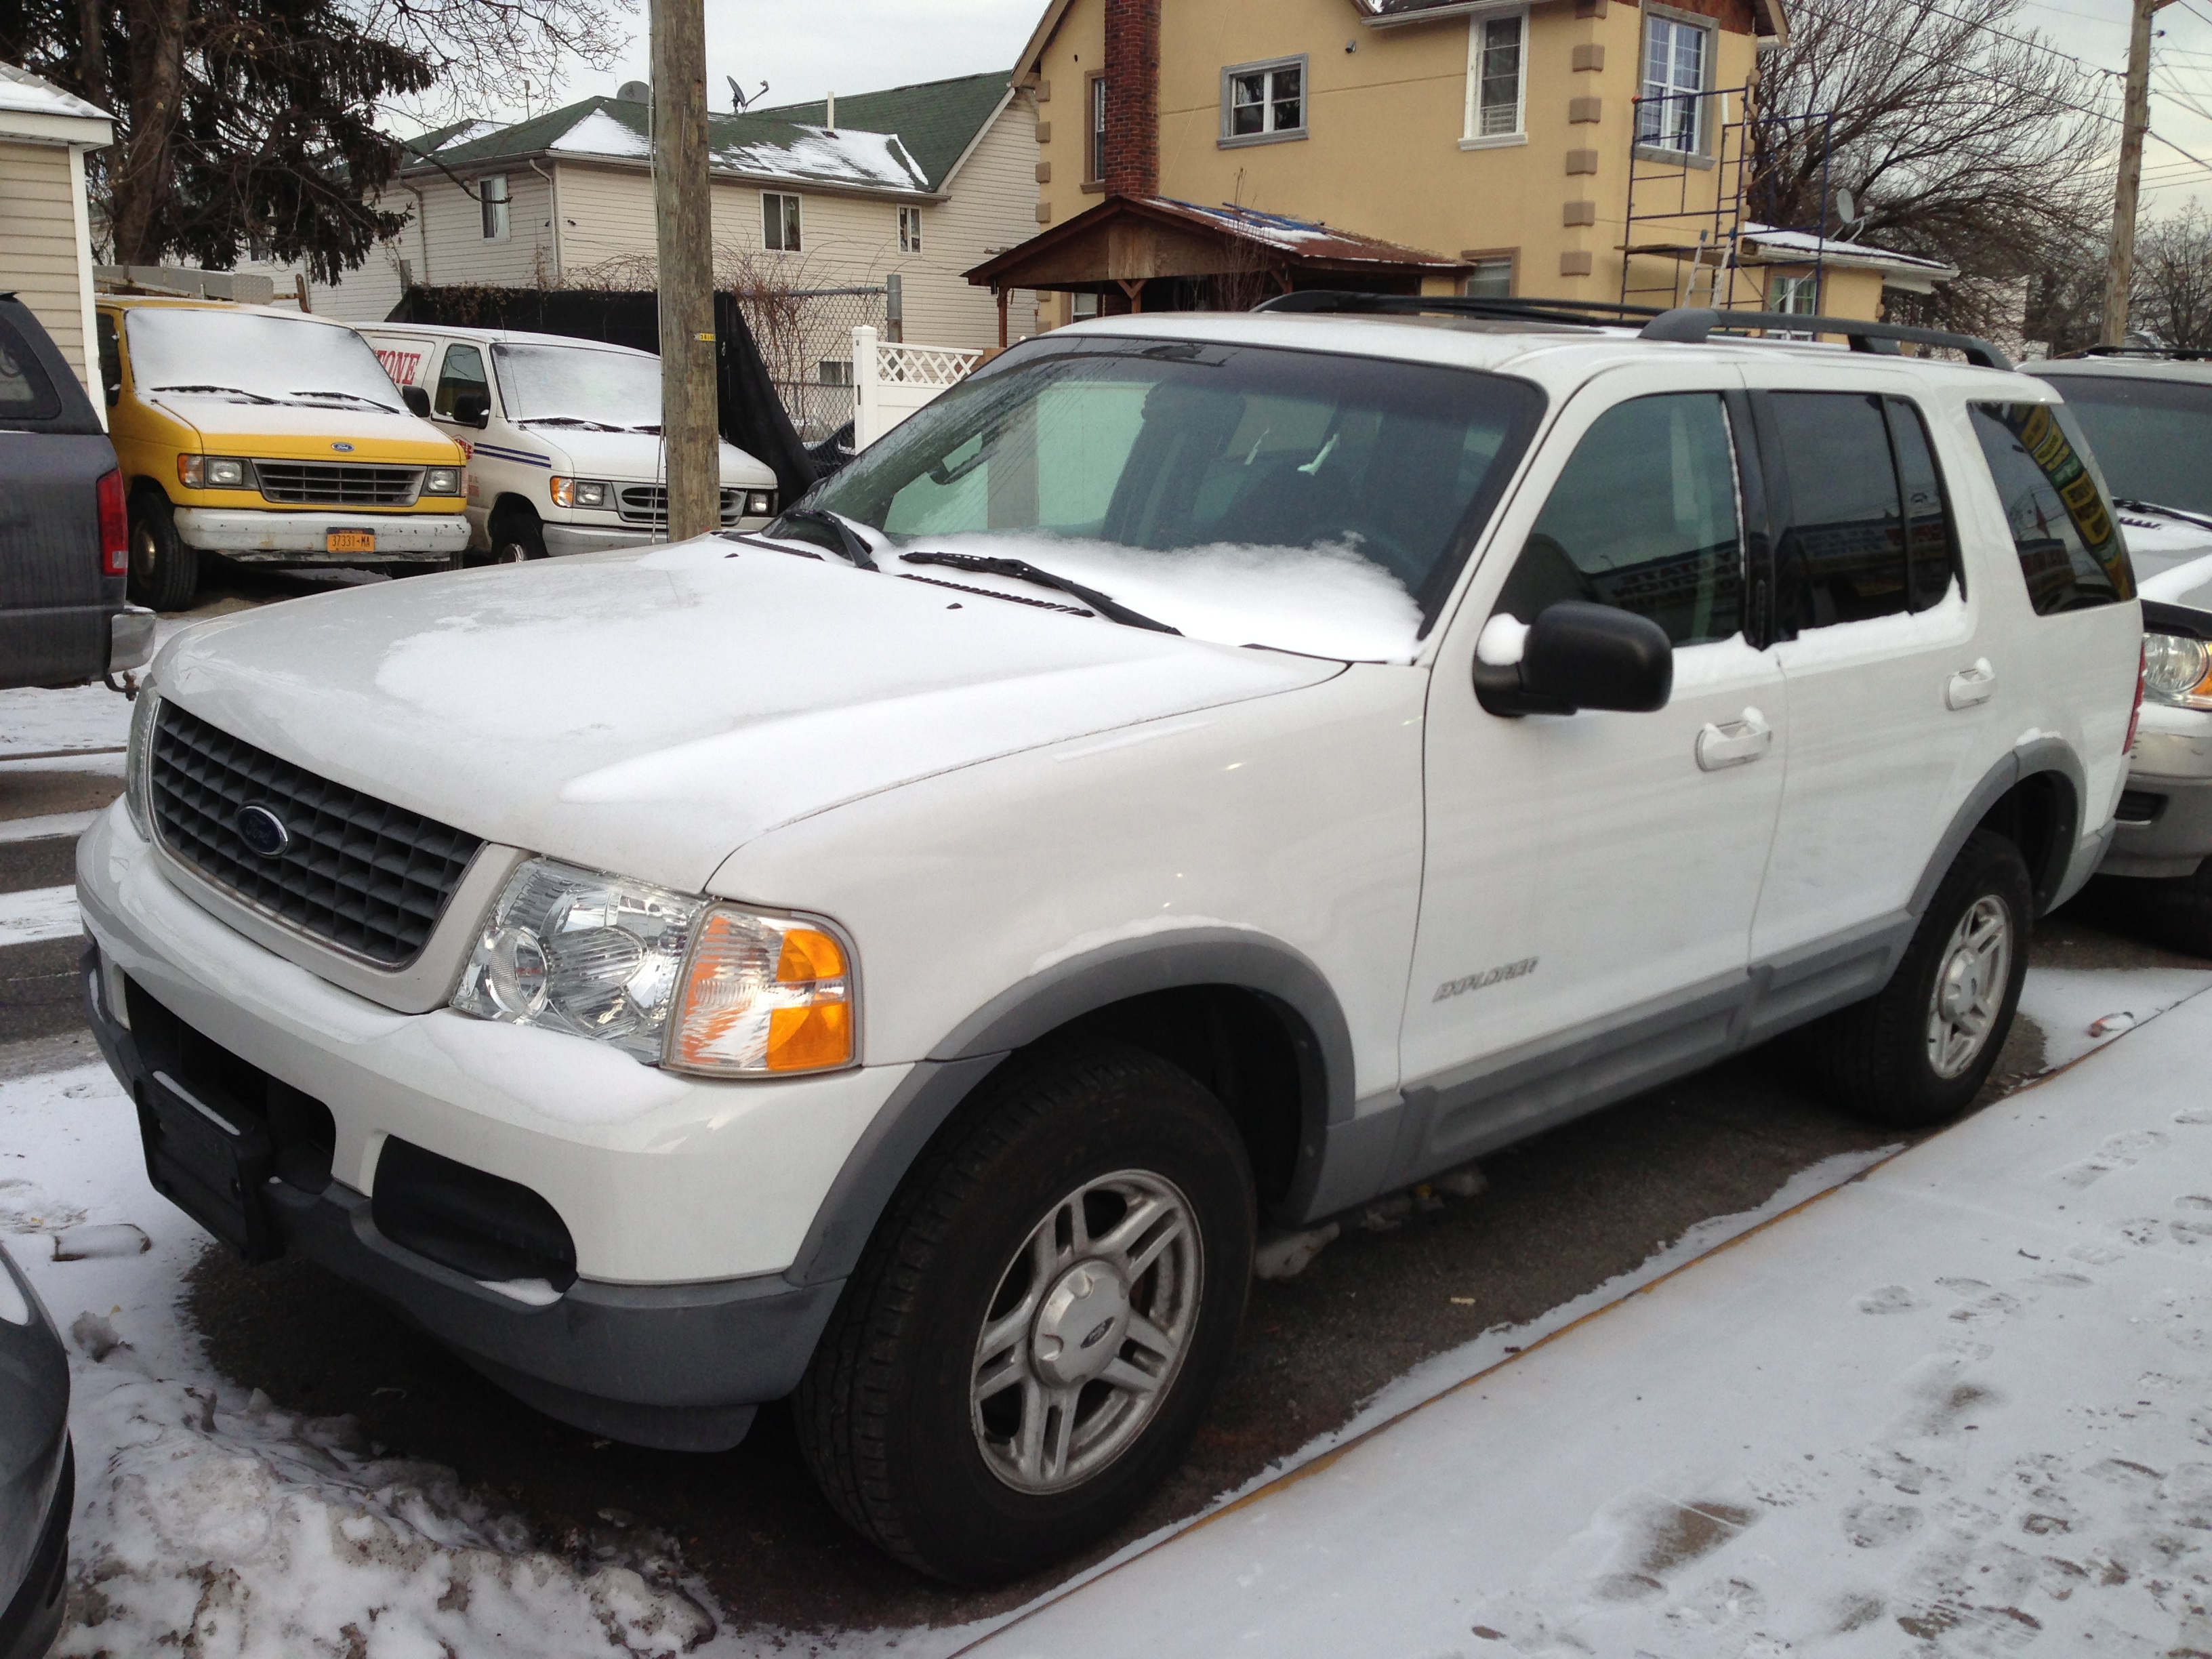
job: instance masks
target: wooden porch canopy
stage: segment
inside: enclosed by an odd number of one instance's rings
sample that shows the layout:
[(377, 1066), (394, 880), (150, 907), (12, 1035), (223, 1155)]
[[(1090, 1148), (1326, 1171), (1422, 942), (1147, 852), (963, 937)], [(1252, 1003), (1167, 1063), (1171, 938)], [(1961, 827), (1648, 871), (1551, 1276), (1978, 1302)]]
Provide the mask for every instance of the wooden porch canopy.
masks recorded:
[(1003, 346), (1008, 295), (1015, 289), (1100, 294), (1103, 310), (1245, 309), (1262, 299), (1300, 289), (1328, 288), (1403, 294), (1451, 291), (1472, 268), (1468, 264), (1308, 222), (1231, 206), (1207, 208), (1171, 198), (1109, 196), (1093, 208), (1012, 248), (965, 273), (971, 284), (988, 287), (998, 299)]

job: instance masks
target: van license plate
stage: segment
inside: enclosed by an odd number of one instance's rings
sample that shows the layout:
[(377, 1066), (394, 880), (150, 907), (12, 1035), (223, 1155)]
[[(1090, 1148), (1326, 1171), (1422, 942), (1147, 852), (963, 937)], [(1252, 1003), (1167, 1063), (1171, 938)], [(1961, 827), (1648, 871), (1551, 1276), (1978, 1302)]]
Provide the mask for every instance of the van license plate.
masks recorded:
[(374, 532), (358, 530), (333, 530), (326, 532), (325, 544), (327, 551), (334, 553), (371, 553), (375, 550), (376, 538)]

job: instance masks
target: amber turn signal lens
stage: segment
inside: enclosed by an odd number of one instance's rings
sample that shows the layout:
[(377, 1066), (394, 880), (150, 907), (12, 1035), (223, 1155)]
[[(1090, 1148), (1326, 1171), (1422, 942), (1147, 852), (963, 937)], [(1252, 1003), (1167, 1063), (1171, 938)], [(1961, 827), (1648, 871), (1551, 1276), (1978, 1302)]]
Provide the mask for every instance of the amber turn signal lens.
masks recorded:
[(848, 970), (842, 951), (835, 939), (822, 932), (801, 927), (785, 933), (780, 951), (776, 975), (778, 982), (787, 985), (845, 977)]
[(851, 1009), (845, 1002), (775, 1009), (771, 1013), (766, 1056), (769, 1070), (779, 1072), (823, 1069), (844, 1065), (852, 1055)]
[(708, 1074), (783, 1073), (824, 1070), (852, 1064), (857, 1056), (849, 952), (838, 939), (822, 927), (717, 906), (702, 917), (690, 955), (668, 1062), (680, 1068)]

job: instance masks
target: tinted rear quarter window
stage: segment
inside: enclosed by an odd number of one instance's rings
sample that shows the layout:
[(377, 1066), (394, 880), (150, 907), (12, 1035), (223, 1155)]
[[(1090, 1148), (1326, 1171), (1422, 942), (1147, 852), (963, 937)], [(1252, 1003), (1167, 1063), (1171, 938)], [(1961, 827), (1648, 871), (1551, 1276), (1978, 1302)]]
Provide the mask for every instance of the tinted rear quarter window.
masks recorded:
[(0, 317), (0, 422), (42, 422), (53, 420), (61, 414), (61, 400), (52, 380), (22, 336), (9, 320)]
[(2004, 511), (2030, 599), (2039, 615), (2130, 600), (2136, 591), (2125, 548), (2080, 433), (2063, 407), (2039, 403), (1972, 404), (1972, 419)]
[(1789, 619), (1798, 631), (1900, 613), (1910, 606), (1904, 513), (1881, 398), (1852, 393), (1775, 392), (1768, 399), (1784, 456), (1790, 518), (1777, 547), (1784, 595), (1795, 598)]

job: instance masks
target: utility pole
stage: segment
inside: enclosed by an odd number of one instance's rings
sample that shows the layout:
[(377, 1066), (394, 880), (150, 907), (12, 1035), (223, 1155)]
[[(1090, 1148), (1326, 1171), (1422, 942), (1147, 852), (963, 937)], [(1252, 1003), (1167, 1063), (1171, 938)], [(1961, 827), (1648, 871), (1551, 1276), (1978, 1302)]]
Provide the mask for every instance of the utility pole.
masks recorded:
[(653, 173), (659, 280), (659, 325), (662, 371), (662, 434), (666, 470), (669, 539), (682, 540), (709, 533), (720, 526), (719, 441), (713, 302), (709, 179), (702, 0), (651, 0), (650, 18)]
[(2108, 276), (2100, 343), (2109, 347), (2124, 345), (2127, 336), (2134, 264), (2136, 231), (2142, 155), (2148, 123), (2149, 74), (2154, 14), (2172, 0), (2130, 0), (2133, 13), (2129, 68), (2126, 79), (2118, 187), (2108, 263)]

